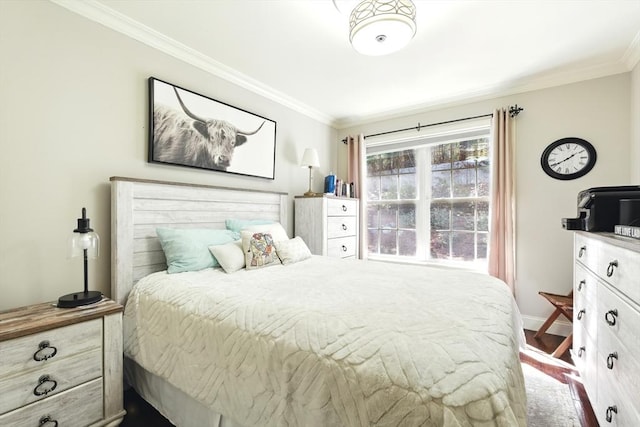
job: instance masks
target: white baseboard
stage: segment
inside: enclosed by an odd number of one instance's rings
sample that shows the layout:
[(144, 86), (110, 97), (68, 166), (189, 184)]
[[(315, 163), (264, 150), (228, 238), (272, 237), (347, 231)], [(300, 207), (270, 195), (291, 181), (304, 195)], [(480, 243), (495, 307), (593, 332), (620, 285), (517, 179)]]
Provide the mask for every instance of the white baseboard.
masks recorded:
[[(549, 328), (546, 333), (563, 336), (568, 336), (572, 331), (572, 323), (571, 323), (565, 319), (563, 320), (556, 320)], [(529, 330), (536, 331), (539, 329), (546, 320), (546, 318), (542, 318), (531, 316), (526, 316), (522, 315), (523, 323), (524, 328)]]

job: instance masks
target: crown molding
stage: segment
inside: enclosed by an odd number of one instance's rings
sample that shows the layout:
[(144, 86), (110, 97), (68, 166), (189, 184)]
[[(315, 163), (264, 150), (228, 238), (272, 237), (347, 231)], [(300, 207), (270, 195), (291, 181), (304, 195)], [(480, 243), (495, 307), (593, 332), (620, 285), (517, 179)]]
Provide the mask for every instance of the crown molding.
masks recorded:
[(114, 10), (95, 0), (49, 0), (52, 2), (82, 16), (167, 54), (218, 77), (280, 104), (322, 123), (330, 125), (334, 124), (335, 118), (330, 116), (294, 99), (287, 95), (209, 57), (153, 29)]
[(622, 59), (626, 66), (628, 71), (632, 71), (640, 61), (640, 30), (634, 38), (630, 44)]

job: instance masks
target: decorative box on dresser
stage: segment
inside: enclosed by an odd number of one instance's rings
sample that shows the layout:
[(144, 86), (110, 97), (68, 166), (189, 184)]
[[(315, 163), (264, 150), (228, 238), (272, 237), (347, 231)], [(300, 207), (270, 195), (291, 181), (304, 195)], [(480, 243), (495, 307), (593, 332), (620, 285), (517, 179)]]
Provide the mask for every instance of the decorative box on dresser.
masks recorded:
[(607, 233), (576, 232), (574, 243), (574, 336), (572, 356), (581, 377), (600, 426), (640, 426), (640, 241)]
[(345, 258), (358, 257), (359, 235), (359, 218), (358, 214), (359, 204), (358, 199), (320, 195), (313, 197), (295, 196), (295, 234), (303, 239), (313, 254)]
[(44, 303), (0, 312), (0, 426), (23, 427), (81, 427), (116, 426), (120, 424), (125, 414), (123, 407), (122, 334), (122, 306), (104, 297), (99, 303), (73, 308), (57, 308), (54, 303)]

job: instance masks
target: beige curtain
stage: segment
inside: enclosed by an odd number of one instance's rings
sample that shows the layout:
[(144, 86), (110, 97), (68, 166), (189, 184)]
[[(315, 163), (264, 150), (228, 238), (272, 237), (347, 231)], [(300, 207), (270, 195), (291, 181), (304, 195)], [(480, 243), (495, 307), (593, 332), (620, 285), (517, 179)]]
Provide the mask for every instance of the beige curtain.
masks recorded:
[(356, 136), (349, 136), (346, 138), (347, 144), (347, 182), (353, 182), (355, 197), (359, 199), (360, 204), (359, 215), (359, 258), (363, 259), (367, 259), (367, 244), (366, 209), (366, 197), (364, 197), (366, 181), (366, 151), (364, 143), (364, 135), (360, 134)]
[(502, 109), (494, 111), (492, 122), (492, 145), (491, 166), (492, 170), (489, 251), (488, 269), (489, 274), (506, 282), (514, 295), (516, 274), (515, 267), (515, 141), (512, 125), (512, 120), (508, 111)]

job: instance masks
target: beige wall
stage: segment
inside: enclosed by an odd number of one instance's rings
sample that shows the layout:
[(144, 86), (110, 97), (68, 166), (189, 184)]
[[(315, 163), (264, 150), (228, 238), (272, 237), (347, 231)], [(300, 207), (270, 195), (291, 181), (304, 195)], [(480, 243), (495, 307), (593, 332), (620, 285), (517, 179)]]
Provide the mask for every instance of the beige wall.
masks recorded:
[[(550, 305), (536, 294), (541, 290), (568, 294), (572, 285), (572, 234), (561, 229), (561, 218), (576, 216), (576, 200), (578, 192), (591, 187), (630, 184), (630, 73), (474, 103), (341, 130), (337, 137), (359, 133), (367, 134), (431, 123), (493, 112), (494, 108), (517, 104), (525, 109), (516, 119), (517, 137), (516, 159), (517, 223), (517, 285), (516, 298), (528, 327), (535, 329), (550, 312)], [(548, 177), (540, 168), (540, 155), (546, 146), (557, 139), (571, 136), (583, 138), (594, 144), (598, 154), (597, 164), (589, 174), (574, 181), (559, 181)], [(342, 147), (338, 155), (339, 170), (344, 174), (346, 150)]]
[[(336, 157), (335, 149), (336, 131), (330, 127), (186, 64), (49, 2), (2, 0), (0, 4), (0, 91), (0, 146), (0, 310), (55, 299), (60, 295), (82, 290), (82, 264), (80, 259), (66, 259), (67, 242), (83, 206), (87, 208), (91, 223), (102, 239), (100, 259), (90, 263), (90, 287), (108, 294), (110, 279), (110, 176), (124, 176), (288, 192), (291, 197), (307, 190), (308, 170), (298, 167), (305, 146), (318, 148), (322, 166), (315, 173), (317, 191), (321, 190), (319, 180), (330, 171), (330, 160)], [(153, 76), (277, 121), (276, 179), (270, 180), (147, 163), (148, 76)], [(290, 217), (289, 232), (293, 231)]]
[(631, 180), (633, 184), (640, 185), (640, 64), (636, 64), (635, 68), (631, 71), (631, 115), (630, 119), (631, 133), (631, 151), (630, 155), (631, 167)]

